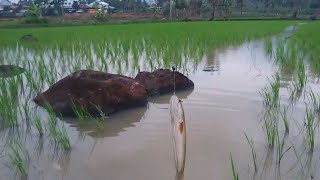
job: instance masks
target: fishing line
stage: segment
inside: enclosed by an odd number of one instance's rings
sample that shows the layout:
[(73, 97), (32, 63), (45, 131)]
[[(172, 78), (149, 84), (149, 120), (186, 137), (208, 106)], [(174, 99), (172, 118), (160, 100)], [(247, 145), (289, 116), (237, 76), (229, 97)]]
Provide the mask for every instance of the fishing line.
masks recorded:
[(173, 95), (175, 95), (176, 86), (175, 88), (176, 84), (174, 83), (176, 83), (175, 80), (175, 72), (176, 70), (175, 66), (172, 66), (173, 74)]

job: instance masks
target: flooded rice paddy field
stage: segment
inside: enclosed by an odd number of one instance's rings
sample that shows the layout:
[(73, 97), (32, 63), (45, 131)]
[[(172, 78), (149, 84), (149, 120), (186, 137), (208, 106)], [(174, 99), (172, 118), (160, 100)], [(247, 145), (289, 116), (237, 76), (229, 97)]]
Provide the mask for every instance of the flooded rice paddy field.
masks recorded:
[[(65, 180), (86, 180), (90, 179), (101, 180), (131, 180), (152, 179), (156, 180), (233, 179), (231, 155), (235, 166), (234, 173), (239, 175), (240, 179), (282, 179), (286, 180), (299, 179), (319, 179), (320, 175), (318, 171), (320, 154), (319, 131), (320, 94), (319, 81), (319, 74), (315, 71), (306, 54), (301, 52), (293, 39), (295, 33), (303, 24), (289, 27), (275, 35), (243, 40), (213, 48), (209, 51), (197, 54), (187, 53), (188, 48), (178, 56), (181, 60), (177, 61), (155, 61), (165, 57), (165, 53), (160, 55), (155, 52), (143, 50), (136, 53), (131, 49), (123, 56), (129, 56), (128, 61), (114, 61), (107, 48), (99, 54), (94, 45), (90, 45), (86, 56), (77, 52), (82, 50), (73, 49), (66, 53), (54, 48), (41, 53), (18, 44), (13, 47), (7, 46), (1, 49), (1, 63), (18, 65), (26, 69), (24, 73), (18, 76), (0, 79), (1, 83), (1, 142), (0, 179)], [(58, 118), (49, 111), (36, 106), (32, 99), (38, 93), (44, 90), (69, 72), (86, 68), (134, 76), (139, 71), (173, 66), (177, 65), (179, 71), (188, 76), (195, 84), (194, 89), (176, 93), (183, 102), (187, 130), (187, 151), (184, 175), (177, 177), (174, 165), (169, 107), (171, 94), (151, 97), (147, 106), (123, 111), (110, 115), (105, 119), (89, 119), (82, 124), (76, 119)], [(62, 63), (55, 59), (66, 59)], [(108, 57), (104, 62), (101, 57)], [(118, 51), (126, 51), (123, 47)]]

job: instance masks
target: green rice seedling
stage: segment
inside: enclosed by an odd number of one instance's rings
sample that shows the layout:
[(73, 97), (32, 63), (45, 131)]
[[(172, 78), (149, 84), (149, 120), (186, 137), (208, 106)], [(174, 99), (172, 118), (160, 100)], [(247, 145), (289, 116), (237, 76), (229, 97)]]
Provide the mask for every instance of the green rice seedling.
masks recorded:
[(231, 166), (232, 168), (233, 180), (239, 180), (239, 176), (237, 171), (235, 165), (234, 161), (232, 157), (232, 154), (230, 153)]
[(34, 125), (36, 128), (39, 134), (39, 136), (43, 136), (43, 129), (40, 117), (38, 116), (37, 115), (34, 119)]
[(280, 112), (281, 116), (282, 119), (284, 124), (285, 130), (285, 134), (288, 134), (289, 132), (289, 124), (287, 115), (288, 107), (284, 107), (282, 112)]
[(263, 125), (266, 134), (267, 142), (270, 148), (273, 148), (276, 140), (276, 138), (278, 131), (278, 127), (275, 119), (273, 119), (274, 114), (269, 115), (265, 116), (264, 125), (264, 127)]
[(48, 115), (48, 124), (49, 134), (51, 137), (55, 137), (57, 135), (56, 130), (57, 126), (57, 122), (56, 115), (52, 106), (47, 102), (46, 101), (44, 107), (46, 108)]
[(1, 122), (4, 127), (13, 127), (18, 124), (17, 123), (18, 105), (18, 86), (17, 82), (15, 78), (5, 79), (1, 79), (0, 77), (0, 117), (2, 120)]
[[(45, 102), (45, 106), (47, 110), (49, 116), (48, 125), (49, 131), (49, 135), (54, 139), (55, 143), (59, 144), (65, 150), (69, 150), (71, 147), (69, 138), (65, 129), (63, 125), (63, 127), (61, 130), (57, 124), (57, 122), (56, 115), (51, 105), (47, 102)], [(37, 128), (40, 134), (42, 128), (39, 127), (41, 127), (41, 123), (38, 122), (36, 126), (38, 126)], [(41, 119), (37, 120), (35, 121), (41, 121), (39, 120)]]
[(22, 179), (26, 179), (28, 175), (29, 167), (30, 160), (29, 155), (27, 151), (23, 146), (18, 140), (12, 140), (8, 145), (8, 151), (9, 163), (15, 168), (16, 172), (20, 175)]
[(314, 112), (316, 115), (318, 119), (319, 122), (320, 120), (320, 97), (319, 95), (315, 95), (315, 93), (311, 90), (310, 94), (310, 98), (311, 104), (314, 110)]
[(279, 133), (277, 133), (276, 136), (276, 141), (277, 157), (277, 162), (279, 165), (283, 157), (291, 148), (291, 146), (285, 149), (285, 142), (287, 135), (286, 133), (281, 141), (280, 138)]
[(278, 73), (276, 73), (273, 77), (273, 81), (270, 82), (269, 86), (266, 86), (260, 93), (262, 96), (264, 100), (264, 104), (268, 109), (275, 108), (279, 107), (280, 99), (280, 77)]
[[(273, 93), (273, 99), (274, 105), (277, 105), (278, 106), (279, 97), (280, 97), (279, 95), (281, 83), (280, 85), (280, 77), (278, 73), (276, 73), (273, 77), (274, 80), (273, 83), (269, 84), (271, 85), (272, 95)], [(274, 103), (278, 102), (277, 103), (277, 104)]]
[(271, 57), (272, 57), (273, 53), (273, 49), (272, 40), (270, 37), (266, 39), (265, 42), (265, 49), (267, 54)]
[(64, 127), (63, 125), (62, 129), (58, 128), (57, 126), (56, 131), (55, 141), (59, 143), (59, 144), (63, 149), (64, 150), (69, 150), (71, 149), (71, 145), (70, 140)]
[(95, 105), (93, 104), (96, 108), (99, 113), (99, 117), (98, 118), (94, 118), (96, 127), (100, 129), (103, 129), (103, 123), (106, 118), (107, 120), (107, 116), (103, 111), (100, 106)]
[(80, 124), (84, 123), (86, 120), (86, 119), (90, 117), (90, 115), (85, 107), (82, 106), (77, 104), (76, 102), (72, 101), (72, 107), (73, 111), (77, 117), (78, 120)]
[(27, 101), (26, 100), (23, 104), (23, 105), (22, 109), (23, 107), (24, 116), (26, 120), (27, 126), (29, 124), (30, 120), (30, 115), (31, 111), (29, 102)]
[(272, 99), (272, 95), (271, 93), (267, 87), (266, 87), (262, 89), (262, 93), (261, 91), (260, 93), (264, 100), (264, 105), (267, 107), (273, 106), (272, 105), (273, 102), (272, 101), (273, 97)]
[(31, 72), (27, 71), (25, 72), (25, 76), (27, 80), (28, 84), (33, 91), (38, 92), (40, 91), (41, 87), (41, 82), (36, 80), (33, 76)]
[(257, 156), (253, 142), (252, 137), (250, 140), (248, 137), (246, 133), (244, 133), (247, 141), (251, 149), (252, 158), (254, 166), (255, 173), (257, 173)]
[(298, 91), (302, 91), (306, 84), (307, 78), (305, 70), (304, 63), (303, 61), (300, 61), (298, 68), (298, 77), (297, 75), (298, 83)]
[(315, 130), (314, 123), (315, 117), (314, 113), (312, 109), (307, 107), (306, 110), (305, 124), (306, 128), (306, 134), (307, 132), (306, 139), (308, 144), (311, 151), (313, 151), (314, 147), (315, 139)]
[(281, 68), (282, 67), (285, 65), (287, 58), (285, 50), (285, 42), (281, 41), (279, 42), (278, 42), (275, 54), (275, 59), (276, 63), (280, 64)]

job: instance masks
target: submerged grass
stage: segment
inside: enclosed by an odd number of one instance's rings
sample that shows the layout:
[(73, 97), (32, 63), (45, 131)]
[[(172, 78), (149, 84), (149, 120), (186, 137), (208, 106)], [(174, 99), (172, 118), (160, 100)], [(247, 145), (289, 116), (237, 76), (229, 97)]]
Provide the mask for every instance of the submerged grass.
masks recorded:
[(257, 167), (257, 156), (255, 148), (253, 142), (252, 137), (250, 140), (248, 137), (246, 133), (245, 132), (245, 136), (248, 143), (251, 149), (252, 158), (255, 172), (256, 174), (258, 170)]

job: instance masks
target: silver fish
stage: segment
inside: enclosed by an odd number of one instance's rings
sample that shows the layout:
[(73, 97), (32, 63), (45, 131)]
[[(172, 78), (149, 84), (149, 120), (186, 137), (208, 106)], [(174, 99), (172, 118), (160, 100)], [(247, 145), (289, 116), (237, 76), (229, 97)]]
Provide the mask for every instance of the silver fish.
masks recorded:
[(175, 165), (176, 167), (177, 173), (183, 173), (185, 165), (186, 149), (186, 128), (184, 110), (183, 111), (182, 101), (178, 99), (177, 95), (172, 95), (171, 99), (170, 100), (170, 106), (171, 122), (172, 126), (173, 144), (175, 161)]

